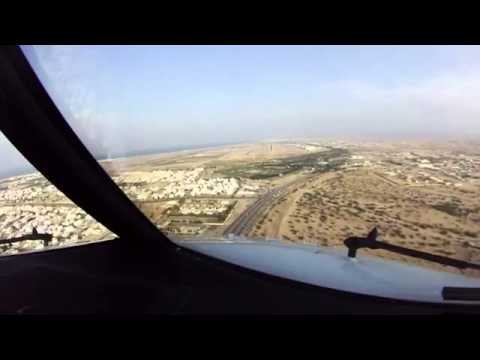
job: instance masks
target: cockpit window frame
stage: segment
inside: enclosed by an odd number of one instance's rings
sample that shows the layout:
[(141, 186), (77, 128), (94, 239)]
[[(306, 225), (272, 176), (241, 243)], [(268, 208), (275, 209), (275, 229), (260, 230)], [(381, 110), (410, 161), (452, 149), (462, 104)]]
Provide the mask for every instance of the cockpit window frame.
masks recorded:
[(128, 239), (136, 245), (145, 244), (169, 248), (178, 248), (175, 244), (156, 227), (133, 203), (114, 182), (77, 136), (55, 104), (41, 83), (20, 47), (12, 45), (0, 47), (0, 114), (2, 118), (0, 129), (17, 150), (47, 179), (77, 205), (122, 239)]
[[(133, 248), (138, 245), (167, 251), (183, 248), (188, 253), (202, 254), (199, 252), (187, 249), (171, 240), (145, 216), (117, 185), (92, 155), (72, 129), (45, 89), (19, 46), (1, 46), (0, 54), (0, 129), (20, 153), (47, 179), (77, 205), (120, 238), (125, 240)], [(201, 255), (211, 259), (213, 256)], [(240, 267), (248, 272), (247, 267)], [(225, 261), (235, 267), (239, 266)], [(264, 273), (267, 277), (273, 275)], [(400, 299), (395, 301), (406, 302)]]

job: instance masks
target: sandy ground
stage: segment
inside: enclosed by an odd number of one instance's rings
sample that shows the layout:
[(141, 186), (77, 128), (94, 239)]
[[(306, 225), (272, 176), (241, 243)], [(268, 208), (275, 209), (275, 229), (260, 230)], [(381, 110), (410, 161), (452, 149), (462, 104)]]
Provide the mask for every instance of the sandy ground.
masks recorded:
[[(319, 175), (313, 182), (309, 181), (304, 182), (292, 187), (288, 196), (278, 200), (272, 207), (263, 217), (260, 222), (264, 225), (258, 225), (251, 231), (249, 235), (256, 238), (263, 238), (267, 237), (272, 238), (276, 238), (288, 240), (294, 239), (296, 236), (288, 236), (288, 227), (290, 219), (293, 215), (295, 208), (292, 204), (296, 204), (302, 196), (306, 190), (305, 185), (311, 186), (313, 183), (316, 186), (329, 179), (333, 178), (335, 175), (331, 173)], [(298, 174), (285, 177), (284, 181), (277, 181), (275, 185), (279, 186), (300, 178)]]
[[(379, 229), (381, 240), (407, 247), (469, 261), (480, 262), (480, 241), (480, 211), (477, 188), (463, 190), (438, 186), (414, 187), (390, 180), (372, 170), (356, 170), (349, 172), (341, 172), (325, 174), (291, 190), (288, 195), (276, 201), (274, 205), (259, 221), (249, 235), (254, 238), (280, 238), (296, 242), (343, 247), (343, 239), (353, 235), (365, 235), (376, 225)], [(167, 169), (177, 169), (203, 167), (213, 174), (217, 166), (229, 166), (243, 162), (252, 163), (271, 159), (306, 154), (305, 150), (295, 146), (282, 144), (243, 144), (218, 148), (186, 151), (116, 160), (111, 163), (103, 163), (106, 168), (111, 167), (111, 171)], [(361, 249), (362, 253), (454, 272), (459, 270), (379, 250)], [(431, 207), (446, 201), (455, 201), (471, 213), (467, 216), (455, 216)], [(261, 181), (262, 187), (269, 188), (280, 186), (304, 176), (301, 172)], [(225, 226), (236, 218), (255, 199), (243, 199), (238, 201)], [(164, 211), (161, 205), (148, 205), (143, 210), (152, 219), (161, 221)], [(224, 226), (208, 228), (208, 234), (221, 236)], [(398, 151), (403, 145), (382, 144), (384, 151)], [(378, 144), (372, 144), (371, 149), (375, 154), (379, 152)], [(444, 148), (440, 147), (431, 149), (432, 154)], [(467, 274), (479, 275), (468, 269)]]
[[(350, 236), (365, 236), (374, 226), (378, 226), (381, 240), (407, 247), (469, 261), (480, 262), (480, 250), (465, 245), (467, 242), (480, 245), (480, 224), (461, 216), (453, 216), (432, 208), (431, 205), (450, 197), (458, 197), (464, 207), (472, 209), (478, 204), (476, 198), (455, 190), (445, 190), (434, 186), (427, 188), (414, 188), (390, 184), (372, 172), (360, 171), (323, 175), (306, 185), (293, 190), (285, 197), (276, 203), (251, 233), (252, 238), (280, 238), (296, 242), (343, 247), (343, 240)], [(361, 252), (372, 255), (454, 272), (459, 270), (428, 262), (394, 254), (386, 251), (362, 249)], [(463, 273), (479, 276), (480, 272), (467, 270)], [(469, 236), (464, 234), (469, 231)]]
[(303, 149), (293, 145), (283, 144), (250, 144), (230, 148), (232, 150), (222, 156), (219, 160), (226, 161), (261, 161), (269, 159), (280, 158), (290, 156), (301, 155), (307, 152)]
[(241, 145), (234, 145), (216, 148), (209, 148), (193, 150), (187, 150), (176, 152), (137, 156), (125, 158), (119, 158), (112, 161), (101, 161), (100, 163), (109, 174), (115, 175), (124, 171), (148, 171), (167, 168), (170, 169), (179, 169), (197, 167), (208, 167), (214, 162), (225, 162), (229, 163), (237, 161), (244, 161), (248, 162), (263, 161), (270, 159), (306, 154), (307, 152), (303, 149), (292, 145), (282, 144), (243, 144)]

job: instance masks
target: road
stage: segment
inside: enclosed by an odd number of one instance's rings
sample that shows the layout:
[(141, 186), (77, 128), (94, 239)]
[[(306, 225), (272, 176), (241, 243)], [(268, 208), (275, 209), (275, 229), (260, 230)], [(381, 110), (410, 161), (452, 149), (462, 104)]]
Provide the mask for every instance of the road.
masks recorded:
[(259, 216), (274, 202), (274, 200), (286, 194), (291, 186), (295, 185), (308, 180), (311, 176), (306, 177), (273, 189), (267, 192), (259, 198), (249, 207), (236, 218), (224, 231), (224, 236), (231, 234), (238, 236), (245, 234), (250, 230), (257, 221)]

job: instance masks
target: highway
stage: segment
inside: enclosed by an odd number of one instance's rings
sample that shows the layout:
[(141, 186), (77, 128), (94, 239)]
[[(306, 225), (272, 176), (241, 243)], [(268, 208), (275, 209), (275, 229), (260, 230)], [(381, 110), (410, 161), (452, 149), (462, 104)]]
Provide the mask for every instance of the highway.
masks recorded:
[(310, 176), (294, 181), (288, 184), (270, 190), (259, 198), (249, 207), (236, 218), (224, 231), (224, 236), (231, 234), (238, 236), (245, 234), (250, 230), (257, 221), (259, 216), (273, 203), (275, 199), (284, 195), (288, 192), (288, 188), (295, 184), (303, 182), (309, 179)]

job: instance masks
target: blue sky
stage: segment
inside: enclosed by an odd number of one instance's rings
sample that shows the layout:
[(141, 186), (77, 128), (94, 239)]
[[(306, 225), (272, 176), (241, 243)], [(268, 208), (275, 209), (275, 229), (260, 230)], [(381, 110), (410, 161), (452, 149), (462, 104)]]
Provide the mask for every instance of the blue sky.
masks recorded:
[(92, 152), (99, 153), (107, 150), (116, 155), (138, 150), (184, 145), (308, 136), (432, 137), (450, 135), (480, 135), (480, 47), (470, 46), (35, 46), (23, 48), (45, 86), (72, 126)]

